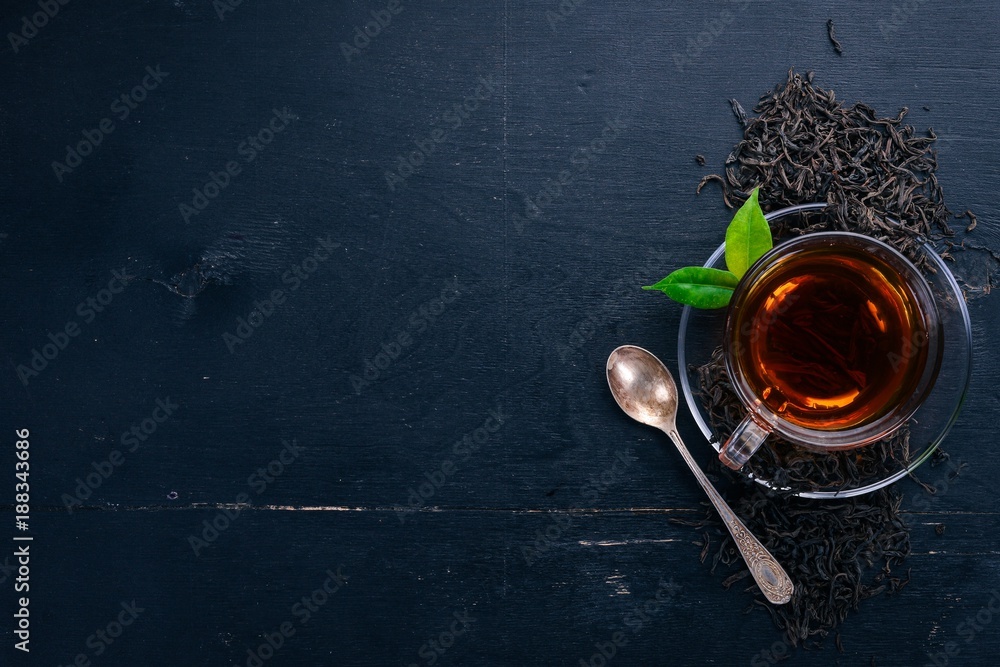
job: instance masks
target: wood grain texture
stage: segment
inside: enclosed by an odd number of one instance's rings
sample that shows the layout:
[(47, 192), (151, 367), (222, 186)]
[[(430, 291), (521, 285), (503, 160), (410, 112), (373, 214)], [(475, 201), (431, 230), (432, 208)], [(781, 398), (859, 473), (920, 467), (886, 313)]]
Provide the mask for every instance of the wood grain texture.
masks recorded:
[[(674, 369), (680, 307), (637, 287), (704, 258), (720, 243), (730, 215), (712, 186), (696, 197), (697, 180), (719, 168), (741, 134), (726, 100), (735, 98), (748, 108), (792, 67), (816, 70), (816, 83), (889, 114), (906, 105), (913, 125), (940, 133), (939, 171), (951, 208), (977, 212), (976, 242), (1000, 248), (997, 208), (1000, 83), (997, 4), (724, 2), (718, 4), (582, 3), (562, 17), (558, 2), (410, 3), (348, 63), (340, 46), (388, 3), (247, 0), (220, 19), (210, 2), (147, 0), (125, 6), (69, 3), (19, 51), (4, 50), (0, 72), (0, 278), (6, 287), (1, 465), (13, 467), (13, 429), (32, 430), (33, 636), (31, 663), (13, 651), (10, 622), (0, 624), (2, 664), (68, 664), (82, 651), (97, 665), (246, 665), (247, 655), (287, 620), (297, 629), (267, 665), (430, 665), (420, 648), (467, 610), (476, 620), (434, 664), (577, 665), (620, 630), (626, 637), (612, 664), (759, 664), (780, 638), (765, 613), (740, 614), (750, 599), (698, 564), (694, 534), (666, 520), (702, 511), (700, 491), (665, 438), (623, 416), (608, 393), (602, 371), (609, 350), (627, 341), (650, 349)], [(969, 467), (934, 499), (909, 480), (901, 483), (914, 532), (913, 581), (899, 596), (868, 601), (841, 629), (845, 651), (794, 652), (784, 664), (919, 665), (952, 640), (962, 649), (954, 664), (991, 665), (1000, 651), (1000, 624), (987, 624), (967, 644), (958, 624), (984, 607), (999, 584), (996, 436), (999, 309), (995, 296), (971, 300), (975, 353), (972, 389), (946, 448)], [(50, 164), (108, 116), (116, 128), (59, 183)], [(85, 642), (133, 599), (147, 611), (99, 657)], [(71, 321), (82, 330), (26, 387), (15, 372)], [(291, 608), (341, 564), (349, 581), (303, 625)], [(223, 337), (277, 288), (287, 297), (231, 354)], [(231, 160), (243, 170), (187, 222), (178, 209)], [(157, 65), (170, 74), (122, 121), (110, 105)], [(64, 500), (116, 448), (125, 460), (70, 514)], [(285, 106), (295, 118), (249, 163), (238, 148)], [(251, 504), (197, 556), (187, 538), (238, 504), (242, 492)], [(179, 407), (132, 452), (121, 441), (167, 397)], [(135, 277), (91, 322), (77, 308), (106, 287), (116, 269)], [(639, 632), (626, 623), (633, 606), (655, 598), (661, 578), (678, 586)], [(314, 253), (323, 238), (337, 245), (294, 290), (286, 277)], [(19, 0), (0, 8), (1, 32), (16, 31), (37, 3)], [(262, 490), (260, 473), (293, 439), (302, 450)], [(969, 256), (955, 270), (982, 285), (997, 262)], [(385, 173), (423, 146), (428, 155), (390, 189)], [(679, 430), (698, 457), (709, 456), (689, 415), (680, 415)], [(421, 483), (435, 486), (419, 511), (401, 512)], [(556, 537), (530, 565), (524, 552), (547, 530)], [(15, 596), (7, 581), (0, 586), (0, 610), (10, 620)], [(831, 17), (845, 54), (836, 56), (825, 31)], [(945, 473), (940, 467), (920, 472), (931, 483)], [(453, 110), (480, 89), (472, 110)]]

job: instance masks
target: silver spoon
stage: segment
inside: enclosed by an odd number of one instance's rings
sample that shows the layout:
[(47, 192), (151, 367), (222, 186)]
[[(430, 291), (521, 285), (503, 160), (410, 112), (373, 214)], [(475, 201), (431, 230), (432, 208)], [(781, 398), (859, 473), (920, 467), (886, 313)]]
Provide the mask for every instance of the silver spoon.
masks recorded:
[(700, 469), (685, 446), (676, 428), (678, 394), (675, 382), (670, 372), (658, 358), (643, 348), (626, 344), (614, 350), (607, 361), (607, 378), (611, 391), (620, 407), (633, 419), (664, 431), (671, 439), (720, 515), (747, 563), (750, 571), (766, 598), (775, 605), (789, 602), (793, 592), (793, 584), (784, 570), (762, 544), (750, 533)]

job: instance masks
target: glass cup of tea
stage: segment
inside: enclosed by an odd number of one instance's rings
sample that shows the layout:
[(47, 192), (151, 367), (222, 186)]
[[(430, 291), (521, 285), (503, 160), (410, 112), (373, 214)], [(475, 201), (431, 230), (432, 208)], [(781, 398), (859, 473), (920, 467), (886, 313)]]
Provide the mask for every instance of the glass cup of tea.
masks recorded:
[(726, 368), (735, 392), (748, 412), (720, 451), (720, 460), (731, 469), (740, 469), (771, 433), (810, 449), (828, 451), (864, 446), (887, 436), (905, 424), (927, 396), (939, 372), (943, 348), (940, 320), (931, 290), (921, 272), (897, 250), (871, 237), (847, 232), (822, 232), (799, 236), (770, 250), (747, 271), (734, 291), (727, 316), (723, 349)]

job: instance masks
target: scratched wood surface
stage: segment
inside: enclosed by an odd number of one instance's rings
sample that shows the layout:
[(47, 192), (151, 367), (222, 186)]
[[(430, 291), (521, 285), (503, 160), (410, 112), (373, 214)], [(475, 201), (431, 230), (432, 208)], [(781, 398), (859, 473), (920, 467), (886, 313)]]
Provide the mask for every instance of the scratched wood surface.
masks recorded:
[[(899, 596), (868, 601), (842, 627), (843, 652), (789, 650), (765, 613), (742, 614), (749, 600), (699, 563), (693, 533), (667, 520), (701, 511), (701, 492), (664, 439), (622, 415), (607, 392), (602, 369), (609, 350), (625, 341), (649, 347), (675, 369), (679, 307), (635, 287), (704, 257), (719, 244), (729, 215), (713, 188), (695, 197), (697, 180), (721, 165), (740, 134), (726, 100), (751, 105), (794, 65), (849, 102), (861, 99), (888, 115), (907, 105), (913, 125), (940, 134), (940, 175), (951, 207), (978, 213), (977, 242), (1000, 248), (998, 209), (999, 8), (994, 3), (726, 2), (703, 6), (631, 2), (294, 2), (247, 0), (231, 6), (189, 0), (66, 4), (32, 31), (39, 3), (15, 0), (0, 9), (4, 46), (0, 71), (0, 270), (5, 308), (0, 541), (14, 536), (14, 429), (31, 430), (31, 656), (15, 651), (13, 544), (0, 551), (1, 664), (212, 665), (422, 665), (735, 664), (846, 665), (996, 664), (1000, 628), (988, 606), (1000, 584), (996, 463), (1000, 308), (995, 296), (973, 299), (975, 366), (971, 392), (946, 448), (969, 467), (934, 499), (909, 480), (900, 484), (913, 533), (912, 582)], [(680, 431), (702, 458), (709, 456), (690, 417), (681, 415)], [(844, 54), (836, 55), (825, 31), (832, 17)]]

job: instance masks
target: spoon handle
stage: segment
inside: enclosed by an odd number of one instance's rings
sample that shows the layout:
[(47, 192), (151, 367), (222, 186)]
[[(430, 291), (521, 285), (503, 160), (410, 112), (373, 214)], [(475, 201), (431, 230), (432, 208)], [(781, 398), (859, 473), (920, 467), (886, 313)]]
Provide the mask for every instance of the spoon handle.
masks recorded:
[(785, 604), (791, 599), (794, 588), (788, 575), (770, 553), (744, 525), (714, 487), (691, 456), (676, 429), (664, 429), (677, 448), (718, 512), (748, 565), (751, 573), (766, 598), (773, 604)]

